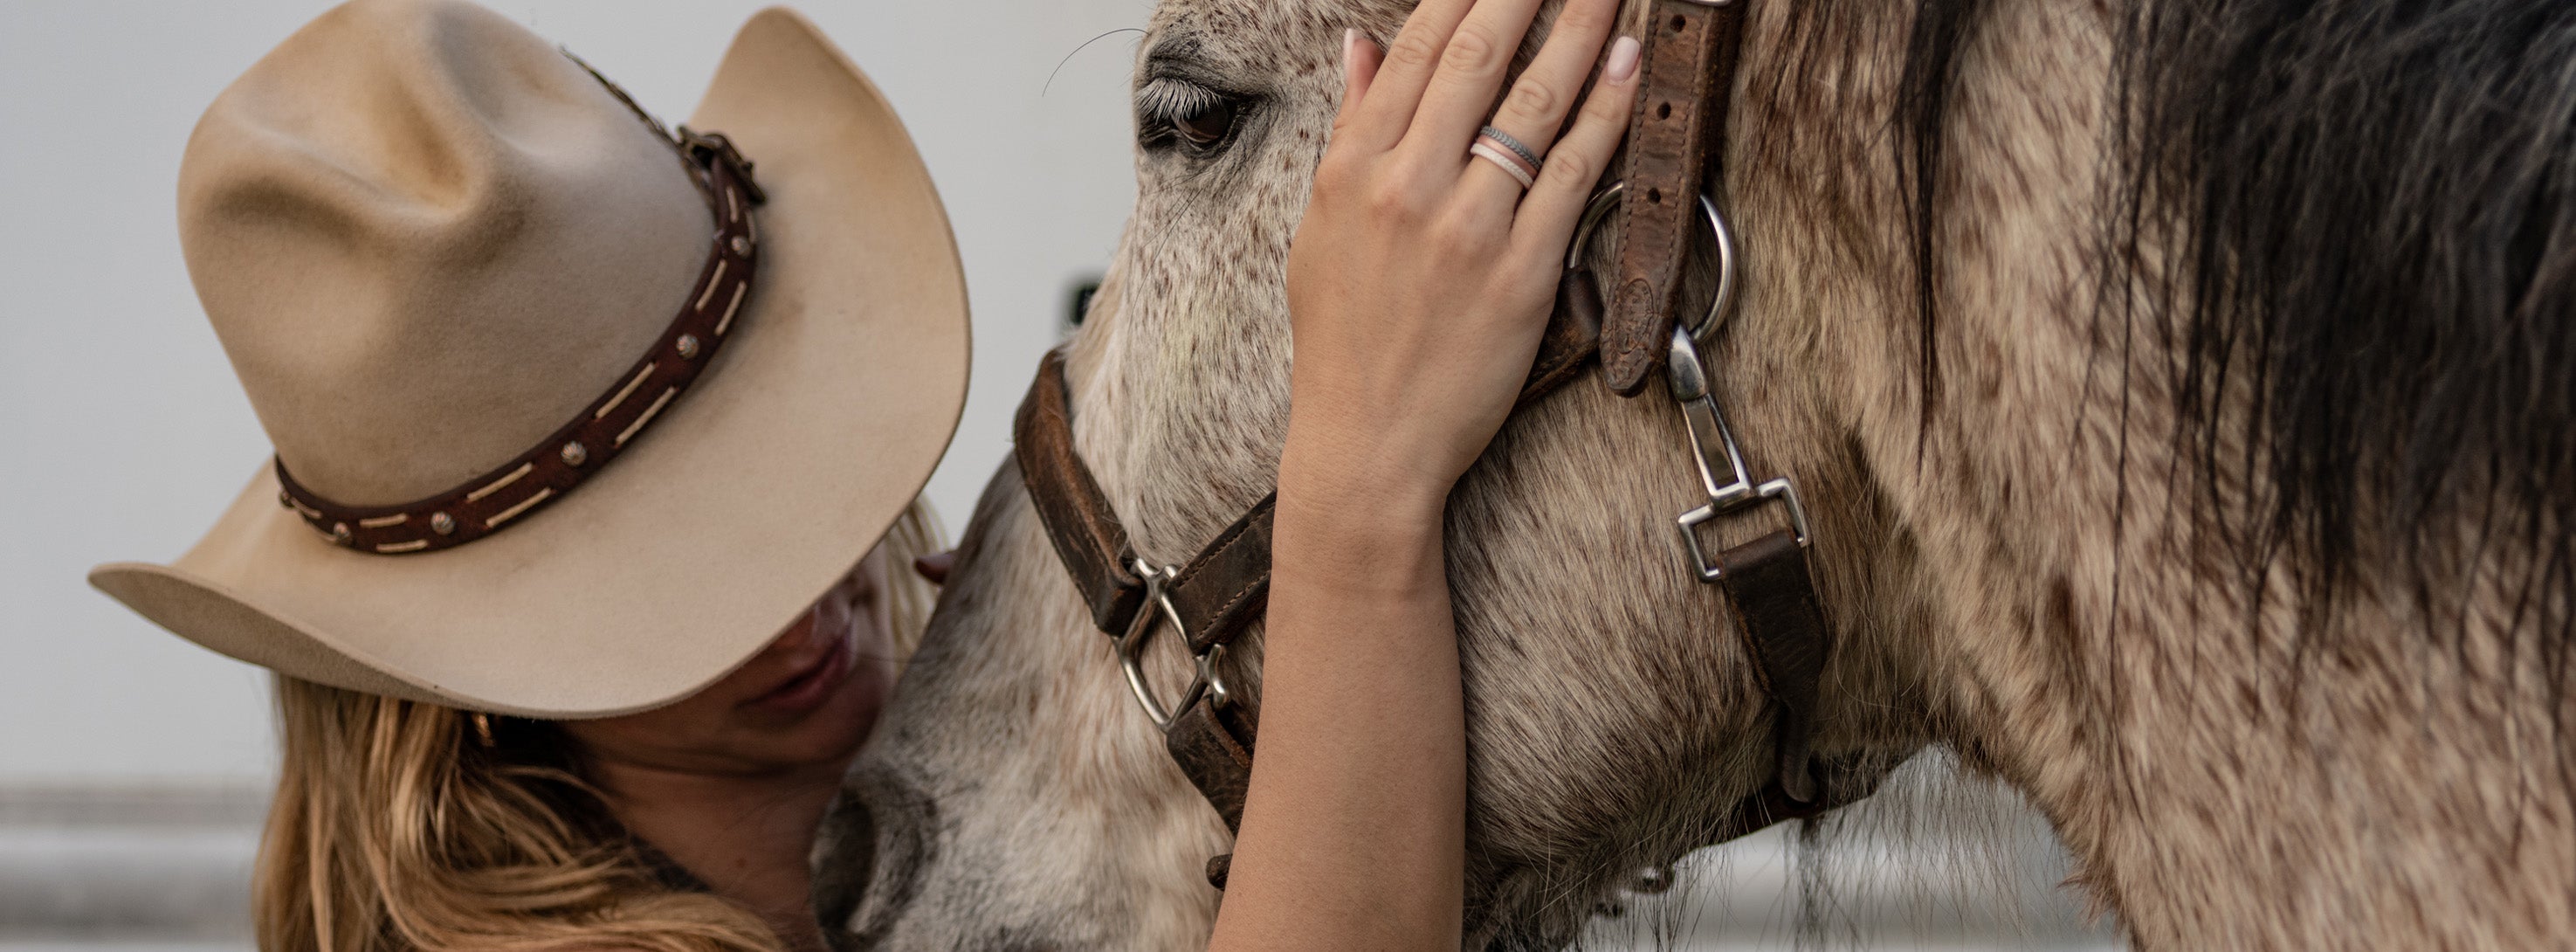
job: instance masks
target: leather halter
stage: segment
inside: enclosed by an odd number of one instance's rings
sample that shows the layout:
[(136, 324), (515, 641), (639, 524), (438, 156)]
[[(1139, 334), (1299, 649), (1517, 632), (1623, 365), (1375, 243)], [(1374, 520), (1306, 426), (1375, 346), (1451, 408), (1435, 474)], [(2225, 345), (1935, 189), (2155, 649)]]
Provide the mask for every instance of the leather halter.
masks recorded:
[[(1735, 284), (1732, 235), (1711, 195), (1722, 180), (1709, 159), (1720, 154), (1745, 8), (1751, 0), (1654, 0), (1643, 43), (1640, 90), (1623, 181), (1599, 194), (1578, 235), (1548, 328), (1518, 401), (1524, 407), (1569, 382), (1598, 354), (1606, 385), (1633, 397), (1660, 367), (1689, 428), (1705, 503), (1676, 520), (1696, 578), (1721, 587), (1776, 712), (1777, 771), (1772, 781), (1719, 819), (1711, 844), (1789, 819), (1809, 817), (1866, 794), (1869, 782), (1821, 784), (1809, 749), (1819, 683), (1834, 640), (1805, 555), (1811, 537), (1803, 508), (1785, 478), (1754, 482), (1710, 392), (1700, 343), (1720, 328)], [(1048, 352), (1015, 419), (1015, 460), (1042, 525), (1101, 631), (1108, 634), (1138, 703), (1164, 735), (1168, 752), (1233, 831), (1239, 830), (1257, 738), (1258, 711), (1222, 680), (1224, 653), (1266, 610), (1274, 492), (1238, 518), (1184, 566), (1155, 566), (1139, 558), (1098, 481), (1074, 450), (1063, 351)], [(1680, 327), (1675, 305), (1699, 216), (1703, 212), (1722, 266), (1719, 287), (1705, 320)], [(1793, 525), (1708, 557), (1695, 531), (1702, 523), (1772, 501), (1785, 502)], [(1195, 677), (1179, 697), (1168, 704), (1144, 678), (1140, 653), (1163, 626), (1178, 629), (1196, 663)], [(1580, 260), (1583, 237), (1609, 213), (1614, 201), (1626, 227), (1618, 259), (1619, 289), (1605, 320), (1598, 281)], [(1223, 888), (1229, 856), (1209, 863), (1210, 883)]]

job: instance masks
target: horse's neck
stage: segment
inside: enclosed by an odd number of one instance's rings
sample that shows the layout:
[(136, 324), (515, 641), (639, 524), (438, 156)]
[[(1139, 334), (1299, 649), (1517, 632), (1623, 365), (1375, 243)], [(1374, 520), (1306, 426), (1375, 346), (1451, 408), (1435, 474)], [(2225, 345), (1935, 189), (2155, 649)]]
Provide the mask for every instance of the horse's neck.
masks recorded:
[(2300, 629), (2281, 571), (2260, 583), (2227, 580), (2190, 561), (2146, 504), (2134, 504), (2126, 541), (2101, 530), (1991, 532), (1983, 542), (2034, 554), (2011, 564), (1962, 564), (1952, 585), (1980, 577), (1985, 591), (1960, 600), (1933, 665), (1962, 672), (1941, 711), (1953, 744), (2022, 787), (2083, 859), (2089, 885), (2123, 915), (2147, 949), (2545, 948), (2576, 929), (2576, 832), (2554, 719), (2569, 715), (2527, 647), (2520, 658), (2492, 598), (2463, 613), (2471, 629), (2453, 642), (2404, 598), (2355, 598), (2329, 627)]
[[(1903, 205), (1882, 193), (1834, 211), (1832, 190), (1884, 180), (1867, 172), (1820, 184), (1821, 156), (1879, 155), (1878, 126), (1834, 128), (1797, 100), (1817, 85), (1783, 84), (1773, 104), (1751, 89), (1755, 116), (1792, 127), (1778, 156), (1758, 156), (1739, 198), (1758, 259), (1817, 271), (1779, 275), (1729, 333), (1768, 341), (1814, 339), (1817, 352), (1762, 374), (1832, 365), (1818, 401), (1847, 408), (1853, 458), (1889, 512), (1880, 537), (1820, 542), (1843, 553), (1826, 574), (1908, 582), (1844, 607), (1910, 601), (1925, 617), (1860, 618), (1847, 656), (1923, 675), (1931, 727), (1970, 763), (2002, 774), (2048, 814), (2083, 866), (2079, 878), (2123, 917), (2147, 949), (2550, 948), (2576, 928), (2576, 823), (2556, 724), (2576, 721), (2525, 634), (2520, 654), (2502, 599), (2469, 583), (2456, 639), (2427, 636), (2426, 612), (2401, 585), (2361, 586), (2325, 627), (2300, 628), (2281, 565), (2254, 579), (2188, 526), (2190, 506), (2166, 497), (2179, 471), (2164, 356), (2144, 342), (2126, 352), (2095, 337), (2085, 279), (2100, 185), (2105, 33), (2055, 4), (1999, 9), (1964, 76), (1945, 137), (1949, 164), (1939, 402), (1923, 430), (1909, 287), (1834, 273), (1912, 275), (1906, 260), (1850, 260), (1888, 239)], [(1863, 68), (1824, 84), (1847, 102), (1868, 100), (1877, 80)], [(1854, 466), (1831, 451), (1773, 445), (1829, 474)], [(1756, 409), (1747, 432), (1803, 433), (1797, 419)], [(1911, 680), (1860, 685), (1873, 704), (1916, 697)], [(1750, 73), (1814, 76), (1809, 62)]]

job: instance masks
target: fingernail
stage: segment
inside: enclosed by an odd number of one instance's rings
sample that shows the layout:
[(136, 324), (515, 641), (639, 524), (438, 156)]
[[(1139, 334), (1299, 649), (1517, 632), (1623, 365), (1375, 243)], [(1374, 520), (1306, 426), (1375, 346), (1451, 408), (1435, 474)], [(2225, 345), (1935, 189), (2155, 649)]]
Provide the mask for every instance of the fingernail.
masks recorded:
[(1605, 79), (1614, 84), (1626, 83), (1636, 75), (1640, 57), (1640, 43), (1632, 37), (1622, 36), (1615, 41), (1609, 53), (1605, 67)]
[(913, 567), (916, 573), (933, 584), (944, 584), (954, 565), (955, 550), (916, 557)]
[(1343, 62), (1346, 66), (1355, 59), (1362, 32), (1355, 28), (1346, 28), (1344, 37), (1343, 56)]

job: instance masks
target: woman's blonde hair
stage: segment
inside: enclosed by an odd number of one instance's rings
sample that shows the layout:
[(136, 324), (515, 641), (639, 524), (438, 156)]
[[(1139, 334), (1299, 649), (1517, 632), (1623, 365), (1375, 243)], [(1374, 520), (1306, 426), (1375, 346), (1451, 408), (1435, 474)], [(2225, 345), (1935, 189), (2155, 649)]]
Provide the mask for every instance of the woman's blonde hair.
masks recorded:
[[(281, 778), (258, 858), (253, 897), (258, 945), (265, 952), (446, 952), (450, 950), (636, 949), (675, 952), (778, 952), (783, 943), (754, 913), (719, 897), (684, 889), (642, 856), (582, 774), (578, 754), (553, 723), (494, 719), (491, 743), (485, 743), (468, 711), (339, 689), (279, 675), (275, 680), (283, 749)], [(927, 505), (917, 501), (885, 536), (883, 586), (898, 652), (907, 655), (916, 644), (936, 593), (909, 568), (914, 557), (939, 550), (939, 534)]]

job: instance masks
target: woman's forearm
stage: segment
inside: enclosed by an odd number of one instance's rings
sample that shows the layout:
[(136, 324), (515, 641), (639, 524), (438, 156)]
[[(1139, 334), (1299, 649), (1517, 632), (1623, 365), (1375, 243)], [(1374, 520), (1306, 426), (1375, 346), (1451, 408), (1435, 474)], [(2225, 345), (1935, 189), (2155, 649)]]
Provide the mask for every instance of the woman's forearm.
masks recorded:
[[(1442, 559), (1439, 499), (1393, 501), (1376, 494), (1309, 491), (1294, 455), (1283, 467), (1263, 671), (1262, 741), (1214, 950), (1456, 948), (1459, 943), (1465, 788), (1464, 729), (1457, 647)], [(1364, 506), (1320, 504), (1374, 497), (1380, 504)]]

